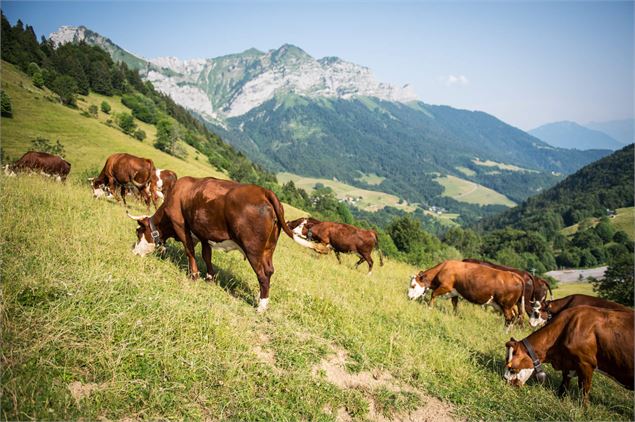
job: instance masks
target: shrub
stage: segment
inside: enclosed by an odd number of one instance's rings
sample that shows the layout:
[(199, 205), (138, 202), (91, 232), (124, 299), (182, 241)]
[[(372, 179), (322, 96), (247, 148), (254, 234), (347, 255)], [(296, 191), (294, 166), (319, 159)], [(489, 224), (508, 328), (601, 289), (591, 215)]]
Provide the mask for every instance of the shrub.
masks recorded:
[(144, 130), (140, 129), (138, 129), (134, 132), (134, 136), (137, 140), (142, 141), (146, 138), (146, 134)]
[(106, 114), (109, 114), (111, 110), (111, 107), (109, 103), (105, 101), (102, 101), (101, 106), (101, 111)]
[(32, 82), (34, 86), (38, 88), (42, 88), (44, 86), (45, 82), (44, 76), (43, 76), (42, 72), (38, 71), (39, 72), (34, 73), (32, 77)]
[(97, 117), (98, 115), (98, 108), (97, 106), (93, 104), (94, 105), (90, 105), (88, 111), (93, 117)]
[(1, 112), (1, 116), (6, 117), (11, 117), (13, 116), (11, 100), (9, 96), (4, 91), (0, 91), (0, 100)]
[(594, 291), (598, 292), (599, 296), (629, 306), (633, 306), (634, 288), (635, 279), (633, 266), (634, 264), (633, 254), (626, 253), (618, 256), (608, 267), (603, 280), (592, 280)]
[(56, 77), (52, 84), (51, 89), (54, 92), (59, 96), (62, 103), (66, 105), (73, 106), (76, 104), (76, 96), (78, 92), (78, 87), (76, 81), (71, 77), (66, 75), (62, 75)]
[(134, 123), (134, 119), (132, 115), (126, 112), (117, 114), (116, 119), (118, 125), (126, 134), (132, 135), (136, 128), (136, 124)]
[(52, 145), (49, 139), (42, 137), (38, 137), (31, 141), (31, 146), (33, 150), (38, 151), (45, 152), (56, 155), (63, 156), (65, 155), (65, 149), (62, 143), (58, 139), (55, 144), (56, 145)]
[(158, 119), (158, 112), (156, 106), (152, 100), (140, 94), (127, 94), (122, 97), (122, 103), (132, 110), (132, 115), (138, 119), (149, 124), (156, 124)]

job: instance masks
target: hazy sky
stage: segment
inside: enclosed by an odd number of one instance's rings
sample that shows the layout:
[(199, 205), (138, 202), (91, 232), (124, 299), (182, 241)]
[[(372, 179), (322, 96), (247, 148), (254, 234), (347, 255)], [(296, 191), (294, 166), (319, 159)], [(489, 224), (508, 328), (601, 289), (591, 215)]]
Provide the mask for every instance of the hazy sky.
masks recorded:
[(264, 51), (289, 43), (299, 46), (314, 57), (335, 56), (370, 67), (379, 80), (398, 85), (410, 83), (424, 102), (485, 111), (526, 130), (551, 121), (571, 120), (583, 123), (633, 117), (634, 2), (518, 2), (514, 1), (466, 2), (343, 1), (337, 2), (267, 2), (263, 1), (213, 2), (16, 2), (2, 1), (2, 9), (13, 24), (18, 18), (34, 27), (38, 35), (47, 35), (62, 25), (85, 25), (130, 51), (143, 57), (174, 56), (181, 58), (214, 57), (255, 47)]

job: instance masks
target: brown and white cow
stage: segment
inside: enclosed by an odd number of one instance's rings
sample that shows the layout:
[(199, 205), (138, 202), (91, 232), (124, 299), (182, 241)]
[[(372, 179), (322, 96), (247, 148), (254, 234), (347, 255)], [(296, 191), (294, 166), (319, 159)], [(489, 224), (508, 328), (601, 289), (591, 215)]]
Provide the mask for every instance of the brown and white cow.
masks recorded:
[[(383, 257), (379, 245), (377, 233), (373, 230), (366, 230), (348, 224), (331, 222), (322, 222), (316, 219), (310, 217), (306, 217), (287, 222), (287, 224), (293, 231), (296, 235), (301, 236), (313, 245), (306, 245), (321, 253), (328, 253), (329, 248), (333, 250), (339, 263), (341, 264), (340, 253), (356, 253), (360, 258), (354, 267), (356, 268), (365, 261), (368, 263), (370, 276), (373, 266), (372, 251), (377, 248), (380, 260), (380, 265), (383, 266)], [(316, 248), (315, 244), (328, 246), (328, 250), (322, 246), (322, 249)]]
[(555, 316), (566, 309), (572, 308), (577, 306), (586, 305), (607, 309), (622, 310), (630, 310), (632, 309), (615, 302), (597, 297), (590, 296), (582, 294), (573, 294), (560, 299), (547, 301), (540, 303), (535, 303), (529, 320), (531, 326), (536, 327), (541, 325), (549, 321)]
[(579, 385), (583, 392), (584, 403), (588, 405), (588, 396), (591, 388), (593, 372), (597, 370), (611, 377), (631, 391), (634, 387), (634, 311), (610, 310), (583, 305), (577, 307), (566, 309), (553, 318), (551, 322), (519, 342), (512, 338), (505, 346), (507, 353), (505, 378), (511, 385), (522, 386), (535, 371), (539, 381), (543, 382), (546, 377), (542, 368), (542, 363), (550, 363), (554, 369), (562, 371), (563, 379), (558, 391), (560, 395), (565, 393), (571, 378), (577, 376)]
[(157, 190), (157, 196), (165, 200), (165, 196), (167, 196), (176, 182), (178, 178), (176, 173), (170, 170), (166, 169), (156, 169), (155, 173)]
[(472, 303), (482, 305), (489, 305), (502, 312), (505, 319), (505, 325), (509, 327), (513, 322), (515, 314), (514, 309), (517, 303), (523, 297), (523, 281), (520, 276), (512, 272), (499, 270), (478, 264), (453, 260), (447, 260), (430, 269), (420, 272), (411, 278), (410, 287), (407, 296), (412, 300), (424, 295), (428, 289), (432, 289), (432, 296), (428, 305), (433, 306), (435, 298), (449, 293), (455, 312), (458, 304), (459, 295)]
[(59, 181), (65, 181), (71, 169), (71, 163), (58, 156), (43, 152), (33, 151), (29, 151), (13, 164), (5, 166), (5, 174), (11, 176), (18, 172), (26, 172), (24, 171), (38, 172), (50, 177), (54, 177)]
[[(539, 305), (545, 302), (548, 291), (552, 299), (553, 297), (551, 288), (547, 282), (543, 279), (532, 275), (529, 272), (512, 267), (493, 263), (492, 262), (469, 258), (467, 259), (463, 259), (463, 262), (468, 262), (475, 263), (501, 270), (514, 272), (515, 273), (522, 277), (524, 284), (523, 301), (522, 299), (524, 309), (528, 316), (531, 316), (534, 309), (534, 303)], [(517, 304), (520, 308), (521, 304)], [(522, 314), (518, 315), (522, 318)]]
[(137, 235), (138, 239), (133, 251), (136, 255), (144, 256), (154, 251), (157, 244), (161, 244), (171, 237), (183, 243), (188, 258), (190, 276), (194, 279), (198, 278), (198, 268), (196, 263), (194, 246), (196, 238), (202, 242), (202, 256), (207, 268), (207, 279), (213, 279), (214, 271), (211, 261), (212, 249), (218, 249), (226, 251), (240, 250), (249, 262), (258, 278), (260, 289), (259, 311), (264, 311), (268, 305), (270, 279), (274, 271), (272, 259), (281, 228), (292, 239), (296, 238), (285, 222), (283, 207), (274, 193), (262, 187), (212, 178), (183, 177), (177, 180), (168, 196), (153, 216), (131, 217), (138, 221)]
[(108, 157), (102, 170), (98, 177), (94, 179), (89, 179), (92, 185), (93, 193), (96, 198), (111, 195), (118, 201), (117, 190), (119, 188), (123, 202), (127, 207), (126, 200), (126, 187), (135, 187), (144, 200), (149, 211), (151, 200), (156, 209), (157, 203), (157, 179), (154, 165), (152, 160), (135, 156), (127, 153), (116, 153)]

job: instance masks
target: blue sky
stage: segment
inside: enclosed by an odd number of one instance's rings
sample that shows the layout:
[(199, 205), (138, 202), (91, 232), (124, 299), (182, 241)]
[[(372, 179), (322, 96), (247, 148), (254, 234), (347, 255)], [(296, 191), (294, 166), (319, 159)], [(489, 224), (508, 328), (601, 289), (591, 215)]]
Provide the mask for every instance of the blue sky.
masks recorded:
[(289, 43), (297, 45), (315, 57), (335, 56), (370, 67), (381, 81), (402, 85), (409, 82), (424, 102), (485, 111), (526, 130), (547, 122), (569, 120), (583, 123), (633, 117), (633, 63), (634, 57), (633, 2), (405, 2), (401, 1), (293, 2), (240, 1), (234, 2), (20, 2), (2, 1), (2, 9), (13, 24), (18, 18), (34, 27), (38, 35), (47, 35), (62, 25), (85, 25), (130, 51), (143, 57), (176, 56), (180, 58), (211, 57), (238, 52), (254, 47), (264, 51)]

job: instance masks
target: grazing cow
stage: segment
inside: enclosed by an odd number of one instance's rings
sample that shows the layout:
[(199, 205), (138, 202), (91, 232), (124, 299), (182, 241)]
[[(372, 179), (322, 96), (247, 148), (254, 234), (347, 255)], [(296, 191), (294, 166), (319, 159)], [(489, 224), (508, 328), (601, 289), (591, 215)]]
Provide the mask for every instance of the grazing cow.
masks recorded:
[(144, 200), (149, 211), (150, 207), (150, 200), (157, 208), (157, 178), (155, 172), (155, 168), (152, 160), (138, 157), (125, 153), (117, 153), (108, 157), (104, 166), (98, 177), (94, 179), (89, 179), (92, 183), (93, 193), (95, 197), (107, 196), (110, 193), (118, 202), (117, 192), (117, 188), (120, 188), (121, 197), (126, 208), (126, 187), (131, 186), (137, 189)]
[(170, 170), (164, 169), (156, 169), (155, 173), (157, 190), (157, 194), (160, 198), (164, 199), (170, 192), (175, 183), (178, 178), (176, 173)]
[(188, 258), (190, 276), (194, 279), (198, 278), (198, 269), (195, 258), (195, 238), (202, 242), (202, 256), (207, 268), (207, 279), (213, 279), (214, 273), (211, 261), (212, 249), (218, 249), (226, 251), (240, 250), (249, 262), (258, 278), (260, 290), (259, 312), (265, 311), (268, 303), (270, 279), (274, 271), (272, 258), (281, 229), (291, 238), (296, 238), (285, 222), (283, 207), (274, 193), (261, 187), (208, 177), (204, 178), (183, 177), (177, 180), (168, 196), (153, 216), (130, 217), (138, 221), (137, 235), (138, 239), (133, 251), (137, 255), (144, 256), (154, 251), (155, 247), (173, 237), (183, 243)]
[(562, 371), (563, 380), (557, 392), (564, 395), (572, 377), (577, 376), (579, 385), (583, 392), (584, 403), (587, 404), (594, 370), (598, 370), (613, 378), (627, 388), (633, 391), (634, 385), (634, 311), (611, 310), (582, 305), (562, 311), (548, 324), (531, 334), (520, 342), (513, 339), (506, 343), (507, 357), (505, 378), (511, 385), (522, 386), (534, 372), (540, 382), (544, 382), (546, 375), (542, 369), (542, 363), (550, 363), (554, 369)]
[[(463, 262), (469, 262), (478, 264), (505, 271), (510, 271), (515, 273), (522, 277), (524, 284), (523, 300), (525, 312), (530, 316), (533, 311), (533, 307), (534, 303), (544, 303), (548, 291), (550, 293), (550, 297), (553, 298), (553, 294), (549, 285), (544, 279), (534, 276), (528, 272), (512, 267), (501, 265), (486, 261), (475, 259), (464, 259)], [(519, 317), (522, 318), (522, 313), (519, 312)], [(519, 308), (522, 304), (518, 304)]]
[[(307, 217), (287, 222), (287, 224), (293, 231), (296, 235), (304, 237), (309, 242), (314, 242), (310, 247), (321, 253), (328, 253), (329, 249), (334, 249), (337, 260), (341, 264), (340, 253), (356, 253), (360, 258), (354, 267), (356, 268), (365, 261), (368, 263), (370, 276), (373, 266), (372, 251), (377, 248), (380, 260), (380, 265), (383, 266), (383, 257), (379, 246), (377, 234), (374, 230), (369, 230), (361, 229), (351, 225), (341, 223), (327, 222), (321, 222), (313, 218)], [(315, 244), (322, 246), (322, 250), (317, 250)], [(327, 245), (328, 249), (324, 248), (323, 245)]]
[(521, 277), (514, 273), (507, 271), (503, 271), (477, 264), (451, 260), (443, 262), (432, 268), (421, 272), (411, 278), (408, 294), (409, 299), (415, 299), (425, 294), (428, 289), (433, 290), (429, 305), (432, 306), (436, 297), (449, 293), (452, 298), (452, 302), (455, 312), (458, 304), (459, 295), (472, 303), (492, 306), (503, 313), (505, 320), (505, 324), (509, 329), (514, 319), (514, 308), (523, 295), (523, 281)]
[(630, 310), (632, 309), (622, 305), (605, 299), (581, 294), (573, 294), (560, 299), (547, 301), (542, 303), (536, 302), (533, 306), (529, 321), (531, 326), (536, 327), (550, 321), (556, 315), (566, 309), (582, 305), (587, 305), (605, 309), (622, 310)]
[(13, 164), (5, 166), (5, 174), (10, 175), (15, 175), (15, 172), (28, 171), (39, 172), (49, 177), (54, 177), (59, 181), (65, 181), (71, 169), (71, 163), (58, 156), (43, 152), (29, 151)]

